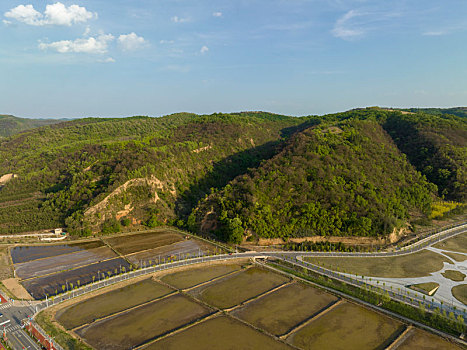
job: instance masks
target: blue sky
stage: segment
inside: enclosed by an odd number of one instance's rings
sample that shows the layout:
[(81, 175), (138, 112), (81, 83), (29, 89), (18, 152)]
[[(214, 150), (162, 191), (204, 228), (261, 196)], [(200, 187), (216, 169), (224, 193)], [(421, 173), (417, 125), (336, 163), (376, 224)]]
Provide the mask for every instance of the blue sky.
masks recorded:
[(321, 114), (374, 105), (399, 107), (414, 106), (467, 106), (467, 2), (463, 0), (226, 0), (74, 0), (70, 1), (2, 0), (0, 6), (0, 113), (29, 117), (65, 117), (145, 115), (156, 116), (182, 111), (201, 113), (262, 110), (291, 115)]

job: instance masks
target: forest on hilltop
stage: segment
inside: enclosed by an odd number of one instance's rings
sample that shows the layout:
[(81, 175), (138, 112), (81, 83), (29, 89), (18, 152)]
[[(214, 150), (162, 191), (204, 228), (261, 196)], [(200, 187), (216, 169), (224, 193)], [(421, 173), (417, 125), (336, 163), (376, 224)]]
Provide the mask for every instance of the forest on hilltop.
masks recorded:
[(50, 125), (58, 123), (64, 121), (57, 119), (34, 119), (20, 118), (10, 115), (0, 115), (0, 138), (10, 136), (18, 133), (23, 131), (35, 128), (46, 125)]
[(150, 227), (165, 224), (186, 228), (196, 233), (215, 236), (226, 241), (238, 242), (246, 238), (280, 238), (313, 236), (383, 236), (411, 222), (427, 220), (432, 215), (433, 205), (443, 200), (466, 203), (467, 119), (455, 115), (419, 112), (410, 114), (376, 108), (367, 108), (323, 116), (293, 117), (261, 112), (202, 115), (180, 113), (158, 118), (143, 117), (78, 119), (25, 131), (0, 140), (0, 174), (15, 174), (19, 175), (0, 188), (0, 233), (12, 233), (64, 226), (74, 234), (87, 235), (93, 232), (118, 232), (122, 226), (143, 225)]

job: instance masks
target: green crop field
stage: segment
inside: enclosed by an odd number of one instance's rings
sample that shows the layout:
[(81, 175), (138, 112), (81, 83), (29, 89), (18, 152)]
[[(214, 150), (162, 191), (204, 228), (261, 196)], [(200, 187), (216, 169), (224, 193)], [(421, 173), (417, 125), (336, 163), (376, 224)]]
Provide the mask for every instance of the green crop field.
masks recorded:
[(168, 274), (162, 277), (161, 280), (166, 283), (178, 289), (183, 289), (188, 288), (213, 279), (230, 273), (241, 269), (241, 266), (237, 264), (230, 264), (228, 265), (217, 265), (205, 267), (194, 268), (183, 271)]
[(168, 294), (173, 291), (171, 289), (158, 283), (151, 279), (147, 279), (142, 281), (122, 287), (118, 289), (102, 294), (61, 310), (56, 315), (57, 320), (67, 329), (72, 329), (93, 321), (153, 300)]
[(191, 291), (195, 297), (197, 297), (209, 304), (217, 307), (223, 309), (231, 308), (247, 300), (289, 281), (289, 279), (281, 275), (275, 274), (262, 269), (253, 267), (242, 272), (217, 281), (210, 285), (200, 287), (200, 289)]
[(258, 299), (247, 305), (234, 313), (238, 317), (258, 327), (278, 336), (284, 334), (300, 323), (304, 321), (337, 300), (338, 299), (330, 294), (300, 283), (294, 283), (278, 290), (268, 295)]
[(392, 278), (419, 277), (426, 276), (433, 272), (440, 271), (443, 267), (443, 262), (450, 262), (447, 258), (428, 250), (406, 255), (391, 257), (335, 257), (305, 258), (305, 260), (318, 265), (343, 272), (368, 276)]
[(123, 314), (96, 322), (90, 325), (77, 330), (76, 333), (95, 348), (100, 350), (113, 349), (129, 349), (144, 343), (166, 332), (207, 315), (211, 310), (180, 295), (175, 295), (137, 308)]
[(179, 333), (156, 342), (145, 348), (149, 350), (161, 349), (168, 350), (172, 349), (177, 350), (194, 350), (217, 349), (242, 350), (267, 349), (270, 350), (292, 349), (284, 343), (278, 342), (267, 336), (237, 321), (227, 317), (217, 317), (206, 321)]
[(403, 325), (399, 322), (359, 306), (349, 303), (344, 303), (310, 323), (289, 338), (288, 342), (302, 349), (339, 350), (349, 350), (372, 349), (383, 348), (387, 345), (401, 333), (403, 329)]

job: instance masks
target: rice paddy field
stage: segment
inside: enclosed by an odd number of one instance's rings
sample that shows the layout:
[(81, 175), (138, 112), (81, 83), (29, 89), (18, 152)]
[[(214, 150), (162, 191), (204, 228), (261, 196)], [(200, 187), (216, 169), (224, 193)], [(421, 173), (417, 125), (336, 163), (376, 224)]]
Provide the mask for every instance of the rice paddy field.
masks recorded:
[[(215, 247), (206, 242), (191, 238), (177, 232), (161, 229), (161, 230), (72, 243), (51, 244), (22, 246), (16, 246), (10, 249), (11, 258), (16, 277), (32, 298), (37, 299), (43, 299), (66, 291), (73, 287), (81, 286), (134, 268), (142, 267), (202, 254), (206, 254), (216, 251)], [(1, 271), (6, 276), (11, 275), (11, 265)], [(4, 254), (4, 258), (8, 260), (8, 256)]]
[(55, 314), (54, 319), (73, 336), (80, 339), (93, 348), (107, 350), (136, 348), (141, 349), (239, 349), (383, 349), (396, 341), (401, 349), (417, 348), (424, 349), (425, 344), (436, 344), (436, 349), (459, 349), (453, 344), (432, 334), (433, 341), (425, 341), (426, 335), (417, 329), (411, 330), (402, 340), (397, 338), (406, 330), (407, 325), (395, 319), (342, 299), (331, 294), (259, 266), (230, 262), (231, 263), (186, 267), (171, 272), (165, 271), (129, 285), (109, 287), (98, 295), (63, 306), (58, 305), (49, 311)]

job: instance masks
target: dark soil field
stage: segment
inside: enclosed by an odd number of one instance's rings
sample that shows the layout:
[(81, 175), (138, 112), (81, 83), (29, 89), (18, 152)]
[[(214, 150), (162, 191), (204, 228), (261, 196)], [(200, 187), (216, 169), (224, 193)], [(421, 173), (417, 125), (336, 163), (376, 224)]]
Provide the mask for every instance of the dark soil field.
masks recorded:
[(181, 332), (151, 344), (145, 349), (152, 350), (197, 350), (218, 349), (241, 350), (252, 350), (263, 349), (271, 350), (292, 349), (288, 345), (274, 340), (266, 335), (256, 331), (240, 322), (227, 317), (221, 316), (201, 323)]
[(70, 244), (49, 245), (39, 246), (18, 246), (11, 249), (10, 253), (14, 264), (45, 258), (66, 254), (82, 250), (87, 250), (99, 247), (105, 245), (100, 241), (89, 241), (91, 242), (86, 242)]
[(84, 250), (76, 251), (71, 253), (53, 256), (52, 257), (29, 261), (22, 263), (15, 264), (16, 275), (22, 279), (27, 279), (46, 275), (87, 265), (116, 257), (116, 254), (111, 249), (106, 246), (101, 246), (101, 247), (88, 250)]
[(241, 268), (241, 266), (236, 264), (230, 264), (228, 265), (217, 265), (205, 267), (194, 268), (186, 270), (165, 275), (160, 279), (164, 282), (179, 289), (183, 289), (195, 286), (202, 283), (213, 279), (230, 273), (234, 271), (239, 271)]
[(127, 272), (130, 266), (127, 261), (121, 258), (114, 259), (81, 267), (71, 270), (65, 271), (50, 275), (27, 280), (22, 283), (28, 292), (36, 299), (42, 299), (46, 297), (46, 295), (51, 296), (63, 292), (63, 287), (72, 283), (76, 288), (79, 280), (79, 285), (87, 284), (93, 281), (93, 275), (97, 281), (99, 279), (98, 274), (99, 272), (101, 280), (104, 273), (106, 277), (110, 274), (113, 275), (119, 272), (120, 268), (124, 266)]
[(232, 275), (214, 282), (211, 284), (190, 291), (194, 296), (213, 306), (223, 309), (230, 308), (256, 296), (268, 291), (280, 285), (289, 281), (287, 277), (264, 270), (260, 268), (252, 267), (240, 273)]
[(145, 280), (102, 294), (69, 307), (61, 310), (56, 314), (56, 318), (66, 329), (72, 329), (92, 322), (98, 319), (111, 315), (164, 296), (174, 291), (168, 287), (164, 286), (149, 278)]
[(242, 308), (234, 312), (236, 316), (258, 327), (278, 336), (286, 333), (296, 326), (322, 310), (338, 300), (330, 294), (300, 283), (294, 283), (256, 300)]
[(383, 349), (403, 331), (403, 325), (395, 320), (351, 303), (345, 303), (338, 306), (329, 312), (318, 318), (288, 338), (288, 342), (302, 349), (342, 350)]
[(137, 234), (115, 237), (106, 239), (106, 242), (122, 255), (126, 255), (141, 251), (165, 246), (184, 240), (184, 236), (177, 233), (160, 231), (162, 232), (152, 232)]
[(116, 317), (111, 317), (77, 330), (77, 334), (96, 349), (105, 350), (129, 349), (144, 343), (173, 329), (193, 321), (210, 313), (211, 310), (181, 295), (175, 295), (140, 307), (119, 315)]

